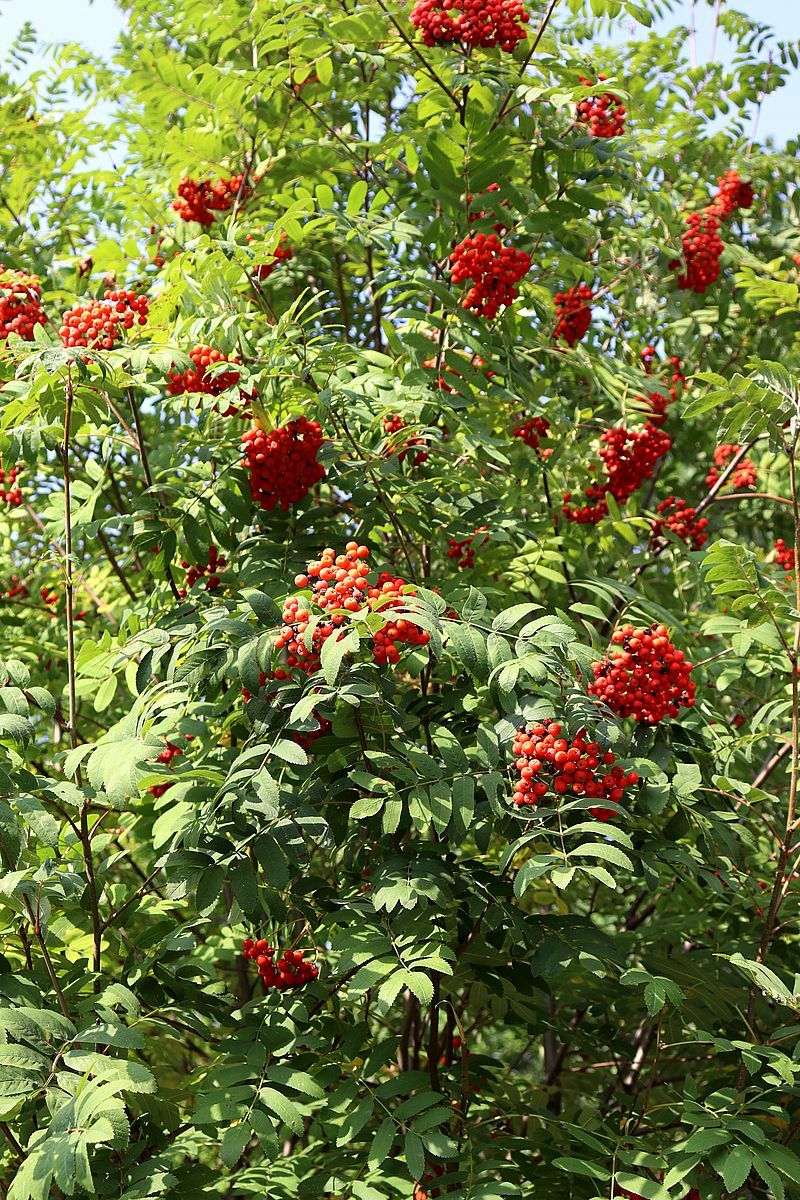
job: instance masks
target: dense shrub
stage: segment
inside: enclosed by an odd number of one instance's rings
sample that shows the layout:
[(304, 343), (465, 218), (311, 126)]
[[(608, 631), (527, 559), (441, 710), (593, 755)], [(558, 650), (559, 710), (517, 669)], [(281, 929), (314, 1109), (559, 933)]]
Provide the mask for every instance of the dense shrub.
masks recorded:
[[(0, 1190), (12, 1200), (54, 1196), (392, 1199), (800, 1197), (797, 782), (800, 778), (800, 515), (797, 474), (800, 221), (795, 154), (760, 145), (749, 124), (760, 95), (779, 86), (797, 56), (760, 26), (717, 4), (737, 65), (675, 61), (680, 34), (648, 34), (651, 11), (669, 3), (337, 0), (125, 0), (126, 32), (112, 70), (70, 47), (24, 83), (2, 76), (2, 168), (0, 578), (0, 922)], [(610, 42), (608, 17), (639, 20), (638, 37)]]

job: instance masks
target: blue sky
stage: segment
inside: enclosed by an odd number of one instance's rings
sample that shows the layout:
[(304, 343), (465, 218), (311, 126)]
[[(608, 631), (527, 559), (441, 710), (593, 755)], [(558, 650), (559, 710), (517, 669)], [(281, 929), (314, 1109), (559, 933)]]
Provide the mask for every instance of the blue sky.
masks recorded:
[[(109, 54), (124, 18), (111, 0), (0, 0), (0, 56), (4, 53), (25, 20), (31, 21), (45, 42), (79, 41), (98, 54)], [(764, 105), (759, 127), (759, 136), (771, 135), (779, 144), (800, 134), (800, 73), (795, 73), (791, 83), (777, 95), (767, 99)], [(754, 16), (763, 24), (773, 26), (782, 39), (800, 41), (800, 0), (729, 0), (729, 6)], [(697, 0), (698, 54), (701, 60), (708, 55), (710, 46), (712, 9), (707, 0)], [(667, 27), (688, 20), (689, 0), (679, 0), (674, 16), (664, 23)], [(726, 46), (721, 41), (718, 52), (724, 55)]]

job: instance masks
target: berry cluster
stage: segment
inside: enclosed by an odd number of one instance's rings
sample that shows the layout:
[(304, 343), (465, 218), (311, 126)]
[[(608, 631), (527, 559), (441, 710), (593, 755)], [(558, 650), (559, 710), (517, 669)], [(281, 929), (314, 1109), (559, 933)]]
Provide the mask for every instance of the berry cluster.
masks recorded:
[(206, 589), (210, 591), (215, 591), (222, 585), (218, 572), (224, 569), (227, 565), (227, 559), (220, 554), (216, 546), (210, 545), (208, 553), (208, 562), (204, 565), (196, 565), (183, 560), (180, 565), (186, 572), (185, 584), (178, 592), (184, 598), (199, 580), (204, 577)]
[[(669, 404), (677, 400), (686, 381), (686, 377), (682, 369), (682, 360), (676, 356), (671, 356), (668, 361), (671, 371), (666, 395), (656, 392), (649, 392), (645, 401), (649, 410), (648, 420), (654, 425), (664, 425), (666, 414)], [(649, 374), (656, 355), (655, 348), (647, 347), (642, 353), (642, 360), (645, 372)]]
[(12, 270), (0, 264), (0, 340), (6, 340), (12, 333), (24, 340), (32, 340), (35, 327), (44, 324), (48, 321), (41, 305), (41, 284), (39, 276)]
[(414, 27), (420, 31), (425, 45), (434, 46), (459, 42), (463, 47), (499, 48), (508, 53), (513, 52), (517, 44), (528, 36), (525, 27), (530, 17), (520, 0), (417, 0), (410, 18)]
[(555, 342), (561, 337), (572, 347), (585, 337), (591, 322), (591, 303), (593, 296), (592, 288), (585, 284), (574, 285), (565, 291), (559, 291), (554, 297), (557, 319), (554, 335)]
[[(720, 212), (712, 205), (700, 211), (688, 214), (685, 219), (686, 229), (682, 237), (682, 246), (685, 270), (678, 280), (679, 289), (702, 294), (718, 279), (720, 272), (720, 258), (725, 247), (719, 235)], [(674, 268), (680, 265), (679, 260), (673, 260), (670, 265)]]
[(452, 282), (459, 285), (471, 279), (473, 285), (467, 292), (462, 302), (463, 306), (490, 320), (495, 318), (501, 308), (510, 305), (518, 294), (516, 286), (530, 269), (531, 259), (529, 255), (510, 246), (503, 245), (497, 235), (480, 233), (463, 239), (454, 249), (450, 257)]
[(266, 989), (274, 988), (281, 990), (300, 987), (317, 979), (319, 972), (317, 966), (304, 960), (305, 951), (285, 950), (275, 959), (276, 951), (265, 939), (254, 940), (248, 937), (243, 943), (242, 952), (244, 957), (255, 962), (258, 973)]
[(293, 250), (287, 239), (286, 235), (283, 231), (280, 236), (280, 240), (278, 244), (272, 252), (273, 258), (271, 262), (266, 263), (255, 266), (252, 271), (252, 276), (260, 281), (268, 279), (271, 275), (279, 263), (288, 261), (293, 258)]
[[(390, 457), (396, 454), (399, 461), (403, 462), (414, 447), (419, 446), (425, 447), (426, 443), (423, 438), (417, 435), (410, 435), (400, 442), (396, 442), (388, 448), (387, 452)], [(384, 432), (391, 437), (407, 428), (406, 424), (398, 414), (391, 414), (383, 419)], [(428, 459), (427, 449), (421, 449), (414, 452), (411, 462), (414, 467), (419, 466)], [(448, 386), (445, 390), (452, 391)]]
[(29, 590), (26, 584), (16, 575), (12, 575), (7, 588), (0, 584), (0, 594), (2, 598), (10, 600), (19, 597), (24, 597), (29, 595)]
[[(585, 730), (581, 730), (570, 741), (564, 736), (559, 721), (550, 719), (523, 726), (516, 733), (513, 745), (514, 765), (519, 777), (514, 786), (513, 802), (517, 807), (538, 805), (551, 791), (557, 795), (568, 794), (618, 804), (623, 798), (626, 787), (637, 784), (640, 776), (635, 772), (625, 772), (617, 763), (613, 752), (605, 751), (595, 742), (588, 740)], [(590, 809), (591, 814), (605, 821), (615, 815), (615, 810), (604, 806)]]
[[(604, 93), (586, 98), (577, 103), (576, 120), (587, 125), (590, 135), (599, 138), (610, 138), (618, 136), (624, 132), (626, 117), (626, 109), (619, 97), (612, 93)], [(593, 80), (581, 76), (580, 81), (584, 86), (593, 86)], [(607, 77), (603, 74), (599, 74), (597, 82), (603, 82)]]
[(279, 505), (284, 510), (303, 499), (311, 488), (325, 477), (325, 470), (316, 458), (324, 440), (320, 424), (301, 415), (283, 426), (267, 431), (255, 425), (244, 434), (242, 443), (253, 501), (262, 509), (270, 511)]
[[(448, 557), (454, 560), (458, 569), (472, 569), (475, 565), (475, 555), (477, 545), (482, 545), (488, 542), (488, 526), (481, 526), (467, 538), (463, 540), (449, 539)], [(486, 536), (480, 537), (483, 533)]]
[[(241, 693), (244, 703), (247, 704), (253, 699), (253, 694), (246, 687), (242, 687)], [(262, 670), (259, 671), (259, 689), (264, 688), (268, 681), (269, 676)], [(283, 677), (288, 677), (285, 672), (274, 672), (271, 678), (277, 678), (279, 674)]]
[[(718, 178), (719, 190), (712, 203), (698, 212), (688, 214), (685, 221), (687, 227), (682, 239), (685, 273), (677, 280), (680, 290), (689, 290), (699, 294), (705, 292), (710, 285), (716, 281), (720, 273), (720, 259), (724, 246), (719, 234), (720, 224), (729, 218), (737, 209), (750, 207), (754, 197), (752, 184), (743, 182), (736, 170), (730, 170)], [(679, 260), (674, 260), (669, 264), (673, 268), (679, 266)]]
[(317, 740), (330, 734), (332, 730), (332, 722), (326, 718), (322, 717), (314, 710), (314, 715), (319, 724), (317, 729), (303, 732), (297, 731), (292, 734), (293, 740), (305, 750), (307, 751)]
[[(748, 489), (756, 486), (758, 477), (755, 465), (749, 457), (743, 457), (726, 481), (726, 485), (732, 486), (736, 489)], [(732, 458), (741, 450), (741, 446), (734, 444), (721, 444), (715, 448), (713, 457), (715, 466), (711, 467), (706, 477), (706, 483), (710, 490), (717, 482), (724, 469)]]
[(47, 609), (50, 610), (50, 615), (54, 617), (56, 615), (55, 610), (61, 598), (59, 592), (53, 589), (49, 585), (45, 585), (40, 588), (40, 598)]
[(196, 222), (205, 227), (211, 226), (215, 218), (215, 213), (227, 211), (231, 208), (240, 192), (243, 200), (248, 197), (252, 189), (243, 187), (244, 176), (240, 174), (228, 179), (222, 179), (212, 182), (207, 180), (199, 181), (189, 178), (182, 179), (177, 189), (178, 197), (172, 204), (173, 210), (186, 222)]
[[(186, 393), (200, 393), (216, 396), (237, 384), (240, 377), (237, 371), (226, 371), (209, 375), (208, 370), (220, 363), (236, 363), (237, 359), (230, 359), (220, 351), (207, 345), (198, 345), (188, 354), (194, 366), (181, 373), (168, 373), (167, 391), (174, 396)], [(230, 409), (223, 415), (230, 415), (234, 410)]]
[(669, 452), (672, 442), (670, 436), (652, 424), (648, 423), (641, 427), (630, 429), (623, 426), (613, 427), (602, 434), (599, 454), (605, 466), (609, 486), (607, 490), (611, 491), (618, 503), (623, 503), (651, 477), (658, 460)]
[(635, 721), (655, 725), (667, 717), (676, 718), (680, 706), (692, 707), (695, 703), (695, 685), (690, 676), (693, 666), (670, 640), (665, 626), (655, 624), (648, 628), (638, 629), (626, 624), (612, 634), (612, 647), (602, 661), (592, 664), (594, 679), (588, 689), (589, 694), (597, 697), (621, 717), (632, 717)]
[(605, 481), (601, 484), (589, 484), (584, 490), (584, 496), (591, 503), (578, 507), (571, 505), (572, 493), (564, 492), (563, 514), (568, 520), (581, 524), (595, 524), (609, 514), (605, 493), (610, 493), (619, 505), (625, 504), (632, 494), (641, 487), (645, 480), (651, 478), (658, 460), (668, 452), (672, 444), (669, 434), (649, 423), (639, 428), (629, 429), (623, 426), (614, 427), (601, 434), (600, 454), (605, 472)]
[[(156, 762), (164, 764), (172, 769), (171, 765), (173, 760), (182, 755), (183, 752), (180, 747), (167, 740), (165, 749), (157, 756)], [(172, 785), (172, 781), (168, 781), (151, 786), (148, 790), (150, 794), (157, 798), (163, 795)], [(192, 735), (187, 735), (187, 740), (191, 740)]]
[(786, 572), (792, 572), (795, 568), (795, 551), (793, 546), (787, 544), (783, 538), (777, 538), (774, 544), (775, 558), (776, 564)]
[[(58, 615), (58, 610), (63, 598), (61, 594), (47, 585), (40, 587), (40, 597), (45, 607), (48, 617), (55, 619)], [(73, 618), (76, 620), (86, 620), (96, 615), (90, 609), (77, 609), (73, 608)], [(24, 588), (24, 594), (27, 594), (27, 588)]]
[(717, 179), (718, 192), (714, 200), (715, 206), (719, 209), (721, 219), (726, 221), (736, 210), (750, 208), (754, 200), (754, 191), (752, 183), (743, 181), (736, 169), (730, 169)]
[(524, 444), (538, 453), (540, 458), (547, 459), (553, 452), (553, 448), (540, 448), (541, 439), (549, 436), (550, 424), (546, 418), (537, 416), (526, 420), (517, 425), (513, 432), (513, 436), (520, 439)]
[(670, 496), (660, 502), (656, 508), (660, 516), (653, 524), (652, 529), (653, 538), (657, 539), (665, 528), (677, 536), (694, 550), (700, 550), (708, 539), (708, 535), (705, 531), (709, 523), (707, 518), (697, 516), (697, 510), (683, 499)]
[[(295, 596), (286, 601), (283, 611), (283, 628), (276, 640), (276, 648), (286, 653), (286, 666), (311, 674), (319, 668), (322, 644), (345, 622), (347, 615), (364, 610), (386, 613), (402, 607), (405, 599), (416, 595), (401, 579), (382, 572), (375, 584), (369, 583), (368, 548), (350, 541), (344, 554), (337, 555), (333, 549), (326, 547), (319, 560), (308, 563), (307, 572), (295, 578), (297, 588), (310, 588), (313, 594), (311, 603)], [(390, 616), (385, 625), (373, 634), (373, 660), (380, 665), (399, 662), (399, 645), (424, 646), (430, 641), (429, 634), (402, 616)], [(312, 606), (331, 615), (324, 621), (311, 612)], [(307, 645), (306, 634), (313, 620), (317, 621)]]
[(146, 324), (149, 312), (149, 302), (147, 296), (127, 290), (105, 290), (103, 301), (95, 300), (86, 305), (76, 305), (63, 316), (59, 334), (63, 345), (69, 347), (83, 347), (110, 350), (116, 345), (121, 329), (128, 330), (135, 324), (142, 325)]
[(21, 468), (16, 466), (7, 470), (2, 465), (2, 459), (0, 459), (0, 502), (16, 507), (22, 504), (22, 493), (16, 482), (21, 472)]
[(293, 75), (289, 81), (289, 85), (292, 89), (295, 95), (299, 95), (305, 87), (319, 83), (320, 81), (318, 74), (313, 72), (302, 80), (295, 80)]

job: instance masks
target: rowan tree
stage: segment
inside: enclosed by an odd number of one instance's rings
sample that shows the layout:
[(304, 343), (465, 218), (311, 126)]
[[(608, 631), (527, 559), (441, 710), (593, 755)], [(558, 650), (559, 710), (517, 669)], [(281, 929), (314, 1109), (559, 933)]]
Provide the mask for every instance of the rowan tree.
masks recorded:
[[(310, 1), (124, 0), (126, 30), (111, 64), (67, 47), (19, 81), (35, 42), (26, 28), (2, 77), (0, 341), (0, 857), (0, 1084), (3, 1196), (354, 1198), (746, 1200), (800, 1198), (800, 1060), (797, 938), (800, 915), (800, 501), (798, 492), (800, 237), (796, 148), (761, 143), (752, 117), (797, 64), (797, 50), (724, 3), (715, 12), (735, 62), (684, 60), (682, 31), (649, 32), (669, 0)], [(639, 33), (608, 38), (619, 19)]]

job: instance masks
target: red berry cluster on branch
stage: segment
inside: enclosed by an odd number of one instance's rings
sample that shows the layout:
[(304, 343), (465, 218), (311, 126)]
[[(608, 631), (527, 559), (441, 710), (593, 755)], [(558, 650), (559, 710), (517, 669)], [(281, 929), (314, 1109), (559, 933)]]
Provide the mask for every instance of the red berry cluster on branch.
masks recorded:
[(672, 444), (670, 436), (652, 424), (648, 423), (640, 427), (631, 429), (618, 425), (601, 434), (600, 456), (605, 466), (608, 482), (608, 489), (619, 503), (623, 503), (651, 477), (658, 460), (668, 453)]
[(178, 198), (172, 202), (172, 207), (182, 220), (189, 222), (195, 221), (206, 228), (213, 223), (216, 213), (228, 211), (233, 205), (241, 190), (241, 199), (245, 200), (251, 193), (252, 189), (243, 186), (243, 173), (228, 179), (222, 179), (212, 182), (208, 180), (198, 181), (188, 177), (181, 180), (177, 190)]
[(786, 572), (792, 572), (795, 568), (795, 551), (793, 545), (788, 545), (783, 538), (777, 538), (774, 544), (775, 558), (776, 564)]
[(316, 965), (305, 961), (305, 952), (290, 949), (283, 952), (275, 959), (276, 951), (265, 939), (255, 940), (248, 938), (243, 941), (242, 953), (245, 958), (255, 962), (258, 973), (266, 989), (274, 988), (280, 991), (300, 987), (317, 979), (319, 972)]
[[(732, 486), (736, 489), (746, 489), (756, 487), (758, 476), (756, 466), (749, 457), (744, 457), (738, 463), (736, 467), (726, 480), (726, 486)], [(709, 489), (715, 485), (731, 459), (740, 452), (741, 446), (734, 444), (721, 444), (715, 448), (713, 457), (715, 466), (711, 467), (706, 477), (706, 483)]]
[(750, 208), (754, 200), (754, 190), (751, 182), (743, 181), (736, 169), (730, 169), (717, 179), (718, 192), (714, 200), (715, 206), (719, 209), (721, 219), (726, 221), (736, 210)]
[[(513, 745), (514, 766), (520, 777), (514, 784), (513, 802), (517, 807), (538, 805), (550, 793), (602, 800), (616, 805), (622, 801), (626, 787), (638, 784), (639, 776), (635, 771), (625, 772), (616, 762), (616, 756), (588, 738), (585, 730), (581, 730), (570, 740), (564, 735), (561, 724), (557, 720), (549, 719), (523, 726), (516, 733)], [(614, 809), (599, 807), (589, 811), (603, 821), (616, 814)]]
[(270, 511), (279, 505), (284, 510), (303, 499), (311, 488), (325, 477), (324, 467), (317, 461), (317, 456), (324, 440), (320, 424), (300, 415), (283, 426), (267, 431), (255, 425), (244, 434), (242, 443), (253, 501), (262, 509)]
[(96, 300), (84, 305), (76, 305), (63, 316), (59, 334), (63, 345), (67, 347), (85, 347), (106, 350), (114, 349), (122, 330), (130, 330), (135, 324), (142, 325), (146, 324), (149, 312), (149, 301), (147, 296), (128, 290), (106, 290), (102, 301)]
[[(165, 749), (156, 757), (156, 762), (167, 765), (171, 771), (172, 763), (174, 759), (181, 756), (183, 752), (181, 748), (168, 740), (167, 739)], [(165, 782), (151, 786), (148, 790), (150, 794), (157, 798), (163, 795), (173, 785), (172, 781), (165, 781)], [(187, 735), (187, 740), (192, 740), (192, 735)]]
[[(424, 448), (427, 444), (424, 438), (417, 435), (409, 435), (401, 441), (394, 442), (387, 450), (389, 456), (397, 455), (398, 460), (403, 462), (416, 445)], [(408, 427), (399, 414), (391, 414), (383, 419), (384, 432), (391, 438)], [(414, 467), (418, 467), (428, 459), (428, 453), (426, 449), (415, 450), (410, 461)], [(446, 390), (452, 391), (448, 386)]]
[(319, 723), (318, 729), (303, 732), (297, 731), (292, 734), (293, 740), (305, 750), (308, 751), (315, 742), (331, 733), (332, 729), (332, 722), (326, 718), (319, 716), (315, 709), (314, 715)]
[(496, 234), (478, 234), (463, 239), (454, 249), (450, 257), (452, 283), (458, 285), (471, 279), (473, 285), (467, 292), (462, 301), (463, 307), (489, 319), (494, 319), (501, 308), (510, 305), (518, 294), (516, 285), (530, 271), (531, 261), (530, 255), (503, 244)]
[[(220, 351), (207, 345), (198, 345), (190, 351), (189, 357), (194, 366), (181, 373), (168, 373), (167, 391), (174, 396), (186, 393), (200, 393), (216, 396), (229, 388), (236, 386), (240, 377), (238, 371), (226, 371), (209, 375), (208, 370), (221, 363), (238, 363), (237, 359), (228, 357)], [(230, 415), (236, 410), (230, 409), (223, 415)]]
[(47, 609), (50, 610), (50, 615), (55, 617), (55, 610), (61, 598), (59, 592), (47, 585), (43, 585), (40, 589), (40, 598)]
[(12, 575), (7, 588), (0, 584), (0, 593), (3, 599), (11, 600), (20, 597), (25, 597), (29, 595), (29, 590), (25, 582), (21, 580), (17, 575)]
[[(347, 615), (365, 610), (390, 614), (386, 624), (373, 634), (373, 660), (380, 665), (399, 662), (399, 645), (422, 646), (429, 644), (430, 635), (402, 615), (392, 616), (392, 610), (401, 609), (406, 599), (415, 595), (415, 590), (407, 588), (404, 580), (383, 572), (374, 584), (369, 581), (370, 569), (366, 561), (370, 553), (368, 547), (349, 542), (344, 553), (337, 555), (334, 549), (326, 548), (319, 559), (308, 564), (306, 573), (296, 576), (295, 583), (298, 588), (310, 588), (313, 594), (311, 602), (296, 596), (287, 600), (283, 610), (283, 628), (276, 640), (276, 649), (285, 652), (287, 667), (310, 674), (318, 669), (323, 643), (344, 624)], [(307, 646), (306, 633), (314, 619), (318, 620)], [(318, 619), (325, 613), (331, 614), (327, 619)]]
[(603, 483), (591, 484), (584, 489), (584, 496), (590, 503), (579, 507), (571, 505), (572, 493), (564, 492), (563, 515), (569, 520), (581, 524), (595, 524), (609, 514), (605, 493), (610, 493), (619, 505), (624, 505), (633, 493), (641, 487), (645, 480), (651, 478), (657, 462), (669, 451), (672, 443), (669, 434), (649, 423), (641, 427), (632, 429), (617, 425), (601, 434), (599, 454), (603, 464), (605, 479)]
[(2, 459), (0, 459), (0, 502), (16, 507), (21, 506), (23, 498), (21, 491), (16, 481), (21, 473), (22, 468), (16, 466), (7, 470), (2, 465)]
[(612, 636), (612, 647), (602, 661), (591, 664), (595, 679), (589, 684), (588, 693), (600, 699), (619, 716), (632, 717), (635, 721), (654, 725), (667, 718), (677, 717), (680, 706), (694, 707), (696, 686), (690, 677), (693, 666), (670, 640), (665, 626), (655, 624), (648, 628), (636, 629), (629, 624), (617, 629)]
[(537, 416), (526, 420), (517, 425), (513, 432), (513, 436), (520, 439), (524, 444), (538, 453), (540, 458), (545, 459), (552, 455), (554, 448), (540, 448), (541, 439), (549, 436), (550, 424), (546, 418)]
[[(626, 109), (619, 96), (607, 92), (586, 98), (578, 102), (576, 112), (577, 121), (588, 126), (588, 132), (593, 136), (599, 138), (611, 138), (621, 135), (625, 130)], [(585, 87), (594, 86), (594, 80), (581, 76), (580, 81)], [(599, 74), (597, 82), (603, 82), (607, 77), (603, 74)]]
[[(488, 526), (481, 526), (467, 538), (463, 540), (449, 539), (448, 557), (454, 560), (458, 569), (473, 569), (475, 565), (475, 555), (477, 546), (485, 544), (489, 540), (488, 533)], [(481, 537), (482, 533), (486, 535)]]
[[(266, 685), (270, 676), (261, 669), (259, 672), (259, 689), (264, 688)], [(253, 694), (246, 687), (242, 687), (241, 693), (244, 703), (247, 704), (253, 699)], [(285, 672), (273, 672), (271, 678), (288, 677)]]
[(278, 245), (272, 251), (273, 258), (271, 262), (261, 264), (253, 267), (252, 272), (253, 277), (260, 281), (268, 279), (280, 263), (290, 261), (293, 257), (293, 250), (288, 241), (286, 233), (282, 231)]
[[(652, 425), (664, 425), (669, 404), (677, 400), (686, 381), (686, 377), (682, 369), (682, 360), (676, 356), (671, 356), (668, 361), (671, 370), (666, 396), (659, 392), (648, 392), (646, 399), (646, 403), (649, 409), (649, 420)], [(656, 354), (654, 347), (647, 347), (642, 353), (642, 361), (646, 373), (650, 374)]]
[(6, 340), (12, 333), (24, 340), (32, 340), (36, 326), (46, 324), (47, 318), (41, 305), (41, 282), (39, 276), (9, 269), (0, 264), (0, 340)]
[(217, 590), (221, 585), (219, 574), (227, 565), (227, 557), (220, 555), (216, 546), (212, 545), (209, 547), (207, 564), (192, 564), (185, 560), (181, 560), (181, 566), (186, 572), (185, 585), (179, 589), (179, 594), (184, 598), (199, 580), (204, 577), (206, 590), (213, 591)]
[[(719, 232), (720, 224), (729, 218), (737, 209), (750, 207), (754, 197), (752, 184), (743, 182), (736, 170), (731, 170), (718, 178), (719, 190), (713, 202), (698, 212), (688, 214), (685, 219), (687, 227), (682, 239), (683, 254), (685, 266), (684, 274), (679, 277), (678, 285), (681, 290), (689, 290), (699, 294), (704, 292), (720, 275), (720, 260), (724, 247)], [(680, 265), (679, 260), (673, 260), (669, 265), (675, 269)]]
[[(678, 280), (678, 289), (703, 294), (718, 278), (721, 270), (720, 261), (724, 246), (719, 234), (719, 211), (712, 205), (700, 211), (688, 214), (685, 219), (686, 229), (682, 237), (682, 246), (685, 270)], [(680, 265), (679, 260), (673, 260), (670, 265), (674, 268)]]
[(525, 27), (530, 17), (520, 0), (417, 0), (410, 18), (414, 27), (420, 31), (425, 45), (430, 46), (458, 43), (465, 47), (498, 48), (509, 53), (513, 52), (517, 44), (528, 36)]
[(591, 305), (593, 294), (592, 288), (585, 284), (574, 285), (565, 291), (559, 291), (554, 298), (556, 309), (557, 321), (553, 336), (555, 341), (562, 337), (571, 348), (585, 337), (591, 322)]
[(699, 551), (708, 539), (708, 535), (705, 531), (709, 523), (707, 518), (697, 516), (697, 510), (683, 499), (670, 496), (661, 501), (656, 508), (660, 516), (653, 524), (652, 529), (653, 538), (658, 539), (665, 527), (693, 549)]

